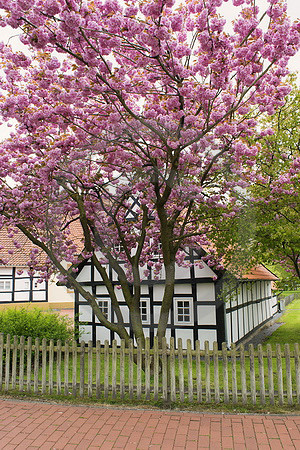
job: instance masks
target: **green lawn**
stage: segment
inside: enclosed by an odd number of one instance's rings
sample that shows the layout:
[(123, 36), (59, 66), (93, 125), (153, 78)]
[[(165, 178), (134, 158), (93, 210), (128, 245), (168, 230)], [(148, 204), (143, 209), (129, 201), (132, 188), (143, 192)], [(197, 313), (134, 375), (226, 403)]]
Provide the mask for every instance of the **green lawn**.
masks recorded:
[(283, 324), (264, 342), (264, 349), (269, 342), (274, 347), (278, 342), (279, 344), (290, 343), (288, 344), (300, 343), (300, 298), (296, 299), (287, 306), (286, 312), (276, 321)]

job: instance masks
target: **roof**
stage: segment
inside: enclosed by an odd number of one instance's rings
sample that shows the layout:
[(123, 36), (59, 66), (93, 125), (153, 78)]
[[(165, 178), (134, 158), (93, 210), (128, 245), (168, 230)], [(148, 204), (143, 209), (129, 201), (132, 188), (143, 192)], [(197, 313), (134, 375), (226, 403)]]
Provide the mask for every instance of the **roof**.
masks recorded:
[(261, 280), (276, 281), (280, 279), (273, 273), (263, 265), (258, 265), (245, 274), (242, 275), (241, 279), (250, 280)]
[[(30, 259), (30, 252), (35, 246), (31, 243), (27, 237), (20, 232), (12, 236), (6, 228), (0, 229), (0, 265), (4, 265), (7, 267), (24, 267), (28, 266), (28, 262)], [(17, 248), (13, 242), (17, 242), (19, 248)]]

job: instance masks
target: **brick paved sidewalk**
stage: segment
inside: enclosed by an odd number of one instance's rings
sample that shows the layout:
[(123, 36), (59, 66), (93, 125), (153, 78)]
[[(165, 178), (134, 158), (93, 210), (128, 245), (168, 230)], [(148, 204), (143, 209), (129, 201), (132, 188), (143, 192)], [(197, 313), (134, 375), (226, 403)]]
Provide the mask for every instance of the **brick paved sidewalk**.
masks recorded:
[(260, 449), (300, 449), (300, 416), (250, 415), (230, 415), (149, 410), (121, 409), (83, 406), (72, 406), (33, 402), (6, 400), (0, 400), (0, 449), (106, 449), (119, 448), (132, 450), (137, 449), (186, 449), (190, 450), (198, 448), (251, 450)]

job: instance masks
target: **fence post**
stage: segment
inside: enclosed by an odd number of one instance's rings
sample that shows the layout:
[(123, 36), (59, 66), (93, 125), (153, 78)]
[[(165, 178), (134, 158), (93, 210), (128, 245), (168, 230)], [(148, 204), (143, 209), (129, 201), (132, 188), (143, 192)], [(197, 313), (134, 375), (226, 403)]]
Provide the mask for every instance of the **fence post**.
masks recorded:
[(170, 364), (170, 390), (171, 390), (170, 394), (170, 398), (172, 402), (176, 402), (176, 388), (175, 369), (175, 346), (174, 337), (171, 337), (170, 340), (170, 360), (169, 358)]
[(125, 364), (125, 340), (122, 339), (121, 341), (120, 356), (120, 395), (121, 399), (123, 399), (125, 394), (125, 374), (124, 370)]
[(286, 376), (287, 398), (288, 404), (290, 407), (293, 403), (292, 383), (291, 370), (290, 350), (290, 348), (289, 344), (286, 343), (284, 349), (286, 365)]
[(72, 394), (75, 398), (77, 394), (77, 343), (78, 342), (74, 341), (72, 343)]
[(154, 336), (154, 342), (153, 346), (154, 356), (154, 400), (158, 400), (159, 379), (159, 356), (158, 337), (156, 336)]
[(220, 395), (219, 376), (219, 367), (218, 350), (218, 346), (217, 342), (214, 342), (213, 345), (213, 354), (214, 374), (214, 380), (215, 398), (215, 402), (218, 403), (220, 402)]
[[(97, 340), (96, 343), (96, 397), (99, 398), (100, 398), (101, 392), (101, 344), (100, 340)], [(121, 344), (122, 346), (122, 341)]]
[(296, 390), (297, 404), (300, 404), (300, 359), (299, 344), (295, 342), (294, 347), (295, 366), (296, 384)]
[(6, 392), (9, 390), (10, 376), (10, 359), (11, 345), (11, 341), (9, 333), (6, 337), (6, 343), (5, 362), (5, 390)]
[(145, 394), (146, 400), (149, 400), (150, 398), (150, 339), (151, 338), (147, 337), (145, 339)]
[(273, 354), (271, 344), (267, 344), (267, 351), (268, 371), (268, 384), (269, 400), (271, 405), (274, 405), (275, 401), (274, 396), (274, 386), (273, 367), (273, 360), (272, 358)]
[(56, 368), (57, 368), (56, 372), (57, 390), (57, 394), (60, 395), (61, 393), (61, 367), (62, 347), (61, 340), (58, 340), (57, 343), (57, 347), (56, 354), (57, 364)]
[(32, 339), (33, 338), (29, 337), (27, 339), (27, 392), (31, 392), (31, 375), (32, 357)]
[(112, 399), (115, 399), (116, 397), (116, 375), (117, 357), (117, 344), (116, 340), (113, 340), (112, 343)]
[(236, 358), (236, 347), (235, 343), (232, 343), (231, 346), (231, 355), (232, 375), (232, 400), (234, 404), (236, 404), (238, 400), (237, 389), (237, 377)]
[(134, 361), (133, 356), (133, 341), (131, 338), (129, 341), (129, 349), (128, 347), (129, 355), (129, 396), (132, 401), (133, 398), (133, 365)]
[(20, 339), (20, 352), (19, 371), (19, 390), (20, 392), (24, 390), (24, 365), (25, 347), (25, 341), (24, 336), (21, 336)]
[(47, 360), (47, 343), (46, 338), (43, 338), (42, 341), (42, 390), (42, 394), (45, 394), (46, 392), (46, 378)]
[(79, 378), (79, 396), (82, 397), (84, 396), (85, 376), (85, 341), (81, 341), (80, 350), (80, 356), (79, 361), (80, 365)]
[(250, 370), (250, 382), (251, 398), (252, 404), (255, 405), (256, 403), (256, 382), (255, 373), (254, 348), (253, 344), (249, 344), (249, 350)]
[(196, 342), (196, 372), (197, 392), (197, 402), (201, 403), (202, 401), (202, 384), (201, 365), (201, 357), (200, 342), (198, 339)]
[(15, 390), (16, 388), (17, 370), (17, 360), (18, 342), (18, 337), (16, 336), (14, 336), (13, 343), (13, 348), (12, 367), (12, 389)]
[(259, 368), (259, 372), (260, 392), (260, 401), (262, 405), (265, 405), (265, 389), (264, 370), (264, 365), (263, 354), (262, 345), (260, 344), (258, 344), (258, 356)]
[(206, 395), (206, 402), (210, 403), (211, 401), (211, 395), (210, 376), (210, 361), (209, 346), (209, 342), (207, 341), (204, 342), (205, 354), (205, 367)]
[(3, 378), (3, 359), (4, 341), (4, 337), (3, 333), (0, 333), (0, 390), (2, 390)]
[(281, 348), (280, 344), (277, 343), (276, 346), (276, 350), (277, 370), (277, 386), (279, 402), (280, 405), (283, 405), (284, 401), (283, 400), (283, 382), (282, 367), (281, 352)]
[(49, 345), (49, 394), (52, 394), (53, 392), (53, 379), (54, 361), (54, 343), (53, 339), (51, 339)]
[(69, 353), (70, 351), (69, 346), (69, 342), (67, 341), (64, 346), (64, 393), (65, 395), (69, 395)]
[(229, 401), (229, 394), (228, 375), (228, 363), (227, 348), (227, 344), (228, 343), (224, 342), (222, 344), (222, 354), (223, 374), (223, 383), (224, 399), (224, 403), (228, 403)]
[(162, 397), (164, 401), (168, 401), (168, 372), (167, 353), (167, 348), (166, 339), (164, 336), (162, 339)]
[(88, 343), (88, 397), (92, 397), (93, 387), (93, 344), (91, 340), (89, 340)]
[(182, 340), (180, 337), (178, 340), (178, 358), (179, 378), (179, 387), (180, 401), (183, 402), (184, 402), (184, 382), (183, 363), (183, 355), (182, 344)]
[(243, 404), (246, 404), (247, 402), (247, 393), (246, 378), (245, 361), (245, 357), (244, 346), (245, 345), (241, 344), (240, 349), (240, 362), (241, 378), (241, 382), (242, 400)]
[(39, 387), (39, 366), (40, 342), (39, 338), (36, 338), (35, 340), (35, 344), (34, 363), (34, 391), (35, 395), (39, 390), (38, 385)]
[(141, 339), (139, 336), (137, 339), (137, 399), (139, 400), (141, 399), (142, 383), (141, 385), (142, 367), (142, 348)]
[(192, 355), (191, 340), (189, 339), (187, 339), (187, 358), (188, 378), (188, 398), (189, 402), (193, 402), (193, 379), (192, 360)]

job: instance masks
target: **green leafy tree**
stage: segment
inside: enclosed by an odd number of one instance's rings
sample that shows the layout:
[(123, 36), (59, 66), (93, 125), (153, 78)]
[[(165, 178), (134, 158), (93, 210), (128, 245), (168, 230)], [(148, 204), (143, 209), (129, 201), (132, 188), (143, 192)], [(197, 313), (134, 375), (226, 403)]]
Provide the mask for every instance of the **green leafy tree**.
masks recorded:
[(249, 228), (255, 229), (255, 239), (253, 239), (257, 254), (266, 261), (281, 263), (290, 273), (292, 278), (296, 277), (300, 278), (300, 176), (299, 172), (300, 166), (300, 90), (295, 84), (294, 78), (291, 76), (292, 90), (285, 103), (273, 116), (265, 118), (264, 125), (269, 122), (270, 128), (270, 134), (266, 134), (260, 141), (263, 150), (257, 163), (258, 178), (256, 173), (256, 182), (250, 190), (251, 196), (251, 207), (253, 222), (249, 224)]

